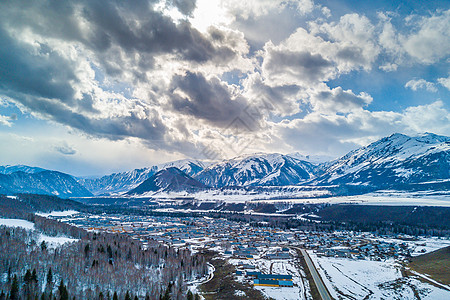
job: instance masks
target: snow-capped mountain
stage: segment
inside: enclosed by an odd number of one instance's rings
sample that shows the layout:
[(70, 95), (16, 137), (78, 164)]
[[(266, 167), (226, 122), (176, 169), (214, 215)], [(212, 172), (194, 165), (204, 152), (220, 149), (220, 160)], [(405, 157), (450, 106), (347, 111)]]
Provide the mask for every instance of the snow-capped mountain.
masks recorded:
[(450, 138), (429, 133), (418, 136), (412, 137), (397, 133), (379, 140), (369, 145), (350, 152), (346, 155), (325, 165), (321, 171), (321, 175), (312, 181), (317, 184), (345, 184), (364, 185), (376, 188), (389, 188), (403, 185), (450, 180)]
[(236, 186), (253, 186), (258, 185), (267, 186), (274, 185), (272, 186), (294, 185), (311, 178), (313, 176), (315, 167), (313, 164), (286, 155), (276, 154), (262, 154), (228, 160), (215, 164), (206, 168), (194, 178), (207, 185), (213, 187)]
[(6, 166), (0, 166), (0, 174), (11, 174), (15, 172), (22, 171), (22, 172), (31, 174), (38, 173), (44, 171), (46, 171), (47, 170), (42, 168), (36, 167), (32, 167), (24, 165), (12, 165), (14, 166), (8, 165), (4, 165)]
[(115, 173), (98, 178), (81, 178), (77, 181), (84, 186), (95, 195), (114, 194), (123, 193), (133, 189), (159, 171), (171, 167), (175, 167), (181, 170), (185, 173), (191, 176), (194, 176), (204, 169), (204, 163), (196, 160), (189, 159), (185, 159), (145, 168), (137, 169), (126, 172)]
[(143, 182), (138, 186), (127, 193), (131, 195), (136, 194), (142, 194), (150, 192), (172, 192), (185, 191), (192, 192), (200, 190), (206, 188), (206, 186), (185, 173), (179, 169), (175, 167), (170, 167), (162, 169)]
[(288, 156), (304, 161), (306, 161), (315, 165), (318, 165), (326, 163), (331, 161), (337, 157), (333, 157), (324, 155), (304, 155), (298, 152), (296, 152), (288, 154)]
[[(55, 171), (42, 170), (44, 171), (34, 173), (27, 173), (23, 171), (18, 171), (8, 174), (0, 174), (0, 193), (5, 194), (28, 193), (43, 194), (54, 195), (65, 198), (70, 197), (87, 197), (92, 195), (88, 190), (81, 185), (70, 175)], [(32, 172), (35, 170), (29, 169)]]

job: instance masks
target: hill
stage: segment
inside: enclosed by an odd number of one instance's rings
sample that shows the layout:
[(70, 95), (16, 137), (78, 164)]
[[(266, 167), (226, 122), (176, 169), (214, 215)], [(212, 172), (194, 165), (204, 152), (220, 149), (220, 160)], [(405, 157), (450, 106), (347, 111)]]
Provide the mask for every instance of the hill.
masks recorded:
[(169, 167), (158, 172), (142, 183), (138, 186), (127, 193), (127, 194), (131, 195), (142, 194), (149, 192), (160, 192), (183, 191), (192, 192), (207, 188), (207, 186), (191, 177), (183, 172), (179, 169), (174, 167)]
[(450, 246), (435, 251), (412, 258), (412, 260), (409, 265), (410, 268), (422, 274), (426, 274), (433, 279), (443, 284), (448, 285), (450, 284)]

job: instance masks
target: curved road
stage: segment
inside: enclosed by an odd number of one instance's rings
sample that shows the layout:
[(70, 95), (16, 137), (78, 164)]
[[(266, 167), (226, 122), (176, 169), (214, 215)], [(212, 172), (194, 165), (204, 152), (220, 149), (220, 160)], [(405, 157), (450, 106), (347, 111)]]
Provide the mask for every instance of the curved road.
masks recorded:
[(296, 247), (292, 247), (299, 250), (300, 250), (306, 262), (314, 281), (320, 295), (323, 300), (329, 300), (333, 299), (330, 295), (317, 270), (306, 251), (304, 249)]

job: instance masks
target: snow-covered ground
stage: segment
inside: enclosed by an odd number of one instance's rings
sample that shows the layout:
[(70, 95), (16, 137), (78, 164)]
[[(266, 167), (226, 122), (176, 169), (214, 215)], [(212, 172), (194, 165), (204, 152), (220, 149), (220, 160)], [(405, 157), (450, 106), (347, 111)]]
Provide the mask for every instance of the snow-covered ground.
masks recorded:
[[(39, 232), (38, 233), (38, 242), (40, 245), (44, 240), (48, 248), (55, 248), (66, 243), (74, 242), (78, 240), (76, 239), (62, 236), (60, 237), (52, 237)], [(6, 219), (0, 218), (0, 226), (15, 227), (22, 228), (28, 230), (35, 231), (35, 227), (34, 223), (26, 220), (20, 219)]]
[[(287, 274), (292, 275), (294, 287), (281, 287), (259, 286), (255, 286), (254, 288), (259, 290), (268, 297), (278, 300), (291, 300), (304, 299), (305, 289), (300, 271), (296, 263), (296, 259), (294, 258), (287, 260), (271, 260), (262, 258), (259, 256), (255, 256), (255, 258), (251, 260), (241, 259), (230, 259), (227, 261), (236, 266), (243, 264), (247, 264), (255, 266), (255, 271), (259, 271), (265, 274)], [(244, 276), (239, 276), (240, 280), (244, 280)], [(269, 249), (268, 252), (273, 252), (274, 249)]]
[(408, 248), (412, 249), (411, 256), (415, 256), (431, 252), (445, 247), (450, 246), (450, 238), (434, 237), (417, 237), (417, 240), (410, 241), (392, 238), (375, 238), (377, 240), (389, 243), (394, 243), (398, 244), (405, 243), (408, 245)]
[(331, 294), (331, 296), (337, 299), (417, 299), (414, 293), (418, 293), (421, 299), (450, 299), (450, 291), (445, 290), (409, 277), (403, 278), (400, 269), (400, 265), (393, 260), (384, 262), (326, 257), (317, 257), (312, 251), (308, 251), (318, 271)]
[(44, 234), (40, 234), (39, 237), (39, 243), (45, 242), (48, 248), (55, 248), (64, 244), (78, 241), (78, 239), (71, 238), (67, 237), (52, 237)]
[(303, 203), (316, 204), (323, 203), (336, 204), (347, 203), (371, 205), (437, 206), (450, 207), (450, 191), (421, 191), (415, 192), (393, 191), (379, 191), (360, 195), (348, 196), (338, 196), (328, 197), (330, 194), (326, 187), (303, 190), (298, 186), (286, 186), (281, 188), (261, 187), (266, 189), (258, 192), (242, 190), (230, 191), (224, 190), (220, 191), (216, 190), (209, 190), (195, 193), (179, 192), (164, 193), (164, 192), (141, 195), (143, 197), (150, 197), (162, 203), (169, 202), (173, 204), (182, 203), (183, 199), (212, 202), (241, 203), (249, 201), (253, 203), (263, 202), (264, 203), (288, 203), (299, 204)]
[(44, 217), (65, 217), (74, 215), (79, 213), (78, 211), (72, 210), (67, 210), (65, 211), (53, 211), (49, 213), (36, 213), (36, 215)]
[(29, 230), (35, 230), (34, 223), (21, 219), (6, 219), (0, 218), (0, 226), (5, 225), (3, 226), (12, 227), (18, 227)]

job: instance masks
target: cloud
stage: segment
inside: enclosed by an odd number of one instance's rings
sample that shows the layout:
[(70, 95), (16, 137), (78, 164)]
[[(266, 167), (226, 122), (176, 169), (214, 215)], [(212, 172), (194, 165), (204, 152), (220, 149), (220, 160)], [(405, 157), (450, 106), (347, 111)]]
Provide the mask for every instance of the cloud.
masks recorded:
[(290, 84), (308, 84), (323, 81), (332, 77), (333, 66), (331, 62), (320, 55), (322, 54), (313, 54), (307, 51), (291, 51), (288, 49), (281, 47), (275, 47), (269, 43), (265, 47), (264, 62), (263, 60), (262, 68), (264, 77), (268, 79), (268, 81), (279, 85)]
[(413, 90), (413, 91), (417, 91), (419, 89), (425, 89), (428, 91), (433, 92), (437, 92), (437, 89), (434, 83), (428, 82), (426, 80), (422, 79), (414, 79), (409, 81), (405, 84), (405, 88), (409, 88)]
[(0, 115), (0, 125), (1, 125), (5, 126), (10, 127), (12, 126), (11, 119), (10, 117), (2, 115)]
[(309, 153), (326, 154), (336, 156), (342, 155), (357, 147), (363, 146), (369, 142), (396, 132), (401, 132), (407, 134), (415, 134), (425, 132), (433, 132), (446, 135), (450, 129), (450, 113), (444, 106), (443, 101), (436, 101), (430, 104), (410, 107), (400, 112), (392, 112), (386, 111), (370, 112), (366, 110), (357, 110), (345, 115), (327, 114), (314, 112), (302, 119), (286, 120), (273, 124), (273, 134), (278, 137), (278, 147), (297, 149)]
[[(233, 87), (225, 84), (215, 77), (208, 79), (201, 74), (197, 73), (188, 72), (184, 75), (177, 75), (172, 78), (170, 90), (170, 102), (172, 109), (182, 114), (188, 115), (219, 127), (225, 127), (229, 125), (243, 113), (248, 104), (247, 100), (243, 97), (239, 95), (239, 90), (234, 94)], [(248, 124), (248, 127), (253, 127), (253, 124)]]
[(432, 63), (449, 55), (450, 53), (450, 36), (448, 33), (448, 28), (450, 28), (450, 10), (439, 11), (428, 17), (421, 17), (414, 28), (417, 30), (409, 34), (400, 35), (399, 38), (406, 52), (412, 57), (423, 63)]
[(354, 94), (351, 90), (343, 90), (340, 86), (330, 90), (318, 90), (313, 92), (311, 96), (310, 101), (315, 111), (328, 113), (333, 112), (342, 112), (347, 113), (352, 111), (356, 109), (360, 109), (366, 106), (372, 102), (373, 98), (368, 94), (363, 92), (358, 95)]
[(195, 9), (196, 7), (196, 0), (169, 0), (169, 3), (175, 6), (179, 11), (185, 15), (191, 15)]
[(64, 155), (73, 155), (77, 153), (76, 149), (68, 145), (66, 141), (65, 141), (58, 145), (53, 148), (58, 152)]
[(325, 23), (309, 22), (312, 35), (325, 34), (329, 41), (327, 42), (324, 41), (320, 44), (325, 44), (321, 48), (327, 50), (329, 56), (334, 56), (338, 64), (338, 67), (341, 72), (347, 72), (354, 69), (363, 68), (366, 70), (370, 70), (381, 50), (376, 39), (376, 28), (366, 16), (354, 13), (342, 16), (337, 23), (333, 22)]
[(303, 15), (307, 14), (312, 12), (315, 7), (314, 1), (310, 0), (287, 0), (289, 1), (281, 0), (249, 0), (245, 1), (235, 0), (221, 1), (221, 4), (224, 6), (228, 13), (236, 18), (248, 19), (251, 18), (256, 18), (267, 15), (271, 13), (278, 12), (287, 7), (295, 7), (297, 12)]
[(450, 76), (446, 78), (438, 78), (438, 82), (443, 86), (449, 90), (450, 90)]

